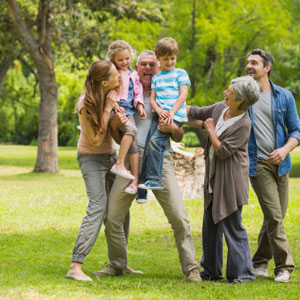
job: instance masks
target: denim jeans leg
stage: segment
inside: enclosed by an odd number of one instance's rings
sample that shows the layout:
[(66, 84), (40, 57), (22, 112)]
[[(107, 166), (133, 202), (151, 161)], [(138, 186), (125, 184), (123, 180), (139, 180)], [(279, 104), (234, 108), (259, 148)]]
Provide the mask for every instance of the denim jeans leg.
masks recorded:
[(139, 178), (139, 182), (143, 184), (146, 180), (147, 164), (149, 145), (149, 143), (152, 136), (156, 130), (158, 123), (158, 115), (154, 113), (153, 117), (149, 131), (147, 135), (147, 136), (144, 149), (143, 157), (143, 161), (141, 170)]
[(156, 130), (152, 136), (150, 140), (147, 159), (147, 165), (146, 178), (149, 179), (161, 180), (162, 176), (163, 157), (166, 146), (169, 141), (170, 137), (170, 133), (163, 133), (157, 130)]

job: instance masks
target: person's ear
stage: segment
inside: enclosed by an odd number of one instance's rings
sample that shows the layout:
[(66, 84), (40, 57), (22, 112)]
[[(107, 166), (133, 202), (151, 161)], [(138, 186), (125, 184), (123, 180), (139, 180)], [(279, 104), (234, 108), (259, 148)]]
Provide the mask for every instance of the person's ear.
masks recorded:
[(108, 81), (105, 80), (101, 82), (101, 86), (104, 87), (106, 87), (108, 85)]
[(265, 67), (267, 70), (268, 73), (271, 69), (271, 66), (270, 65), (266, 65)]

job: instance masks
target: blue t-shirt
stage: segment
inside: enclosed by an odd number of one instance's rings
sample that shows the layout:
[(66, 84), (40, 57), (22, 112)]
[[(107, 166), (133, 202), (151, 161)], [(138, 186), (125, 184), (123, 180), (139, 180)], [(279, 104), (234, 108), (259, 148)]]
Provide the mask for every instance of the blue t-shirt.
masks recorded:
[[(184, 85), (191, 86), (190, 80), (188, 75), (186, 71), (182, 69), (177, 68), (166, 72), (161, 72), (152, 77), (151, 89), (155, 90), (156, 94), (156, 103), (164, 110), (169, 111), (174, 105), (178, 98), (180, 94), (180, 86)], [(187, 122), (186, 102), (184, 103), (174, 115), (174, 120), (181, 122)]]

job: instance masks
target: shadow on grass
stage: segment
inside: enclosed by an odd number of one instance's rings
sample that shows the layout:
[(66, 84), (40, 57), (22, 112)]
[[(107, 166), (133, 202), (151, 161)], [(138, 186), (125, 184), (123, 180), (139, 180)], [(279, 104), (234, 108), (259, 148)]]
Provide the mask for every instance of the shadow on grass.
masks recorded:
[[(30, 285), (34, 286), (64, 284), (68, 283), (72, 284), (73, 280), (67, 280), (65, 276), (71, 261), (72, 250), (76, 238), (77, 230), (73, 230), (69, 233), (55, 230), (49, 230), (45, 231), (39, 231), (21, 234), (0, 234), (0, 250), (1, 254), (0, 273), (2, 284), (10, 288)], [(151, 244), (145, 244), (142, 235), (132, 235), (130, 238), (135, 241), (134, 245), (130, 245), (129, 254), (132, 267), (141, 269), (146, 273), (142, 276), (134, 275), (128, 275), (116, 278), (112, 277), (104, 277), (98, 278), (102, 283), (107, 282), (118, 284), (131, 279), (142, 280), (149, 288), (154, 280), (180, 280), (185, 278), (180, 271), (180, 265), (177, 256), (175, 245), (173, 239), (166, 238), (158, 232), (153, 231), (153, 238)], [(90, 275), (96, 270), (104, 268), (108, 261), (106, 243), (102, 233), (97, 242), (87, 258), (83, 268)], [(170, 256), (163, 253), (167, 248)], [(127, 289), (129, 284), (125, 284)], [(98, 282), (97, 278), (94, 283)], [(119, 289), (123, 287), (118, 286)]]

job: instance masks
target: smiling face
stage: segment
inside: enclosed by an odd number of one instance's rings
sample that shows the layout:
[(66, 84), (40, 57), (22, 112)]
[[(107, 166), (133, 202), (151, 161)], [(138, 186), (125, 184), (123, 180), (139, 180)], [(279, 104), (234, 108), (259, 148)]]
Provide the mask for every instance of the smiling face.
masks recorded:
[(151, 87), (151, 81), (153, 76), (159, 72), (159, 67), (158, 62), (156, 59), (155, 55), (142, 55), (139, 60), (138, 64), (136, 66), (136, 70), (138, 73), (140, 80), (145, 90), (146, 89), (150, 89)]
[(268, 65), (264, 66), (264, 62), (263, 58), (259, 55), (258, 54), (254, 54), (249, 56), (246, 62), (246, 74), (254, 78), (255, 80), (260, 81), (268, 78), (268, 72), (270, 71), (271, 67), (272, 66)]
[(159, 61), (161, 66), (161, 70), (164, 72), (170, 71), (174, 69), (177, 61), (177, 57), (174, 53), (174, 55), (170, 55), (162, 56), (157, 57), (157, 58)]
[(231, 85), (230, 85), (227, 90), (224, 91), (225, 98), (224, 101), (227, 106), (229, 106), (232, 111), (238, 111), (238, 109), (240, 105), (243, 101), (242, 99), (235, 99), (235, 94), (233, 89)]
[(125, 49), (126, 50), (122, 50), (117, 53), (114, 58), (114, 62), (119, 70), (126, 71), (130, 67), (131, 63), (131, 56), (129, 50)]

